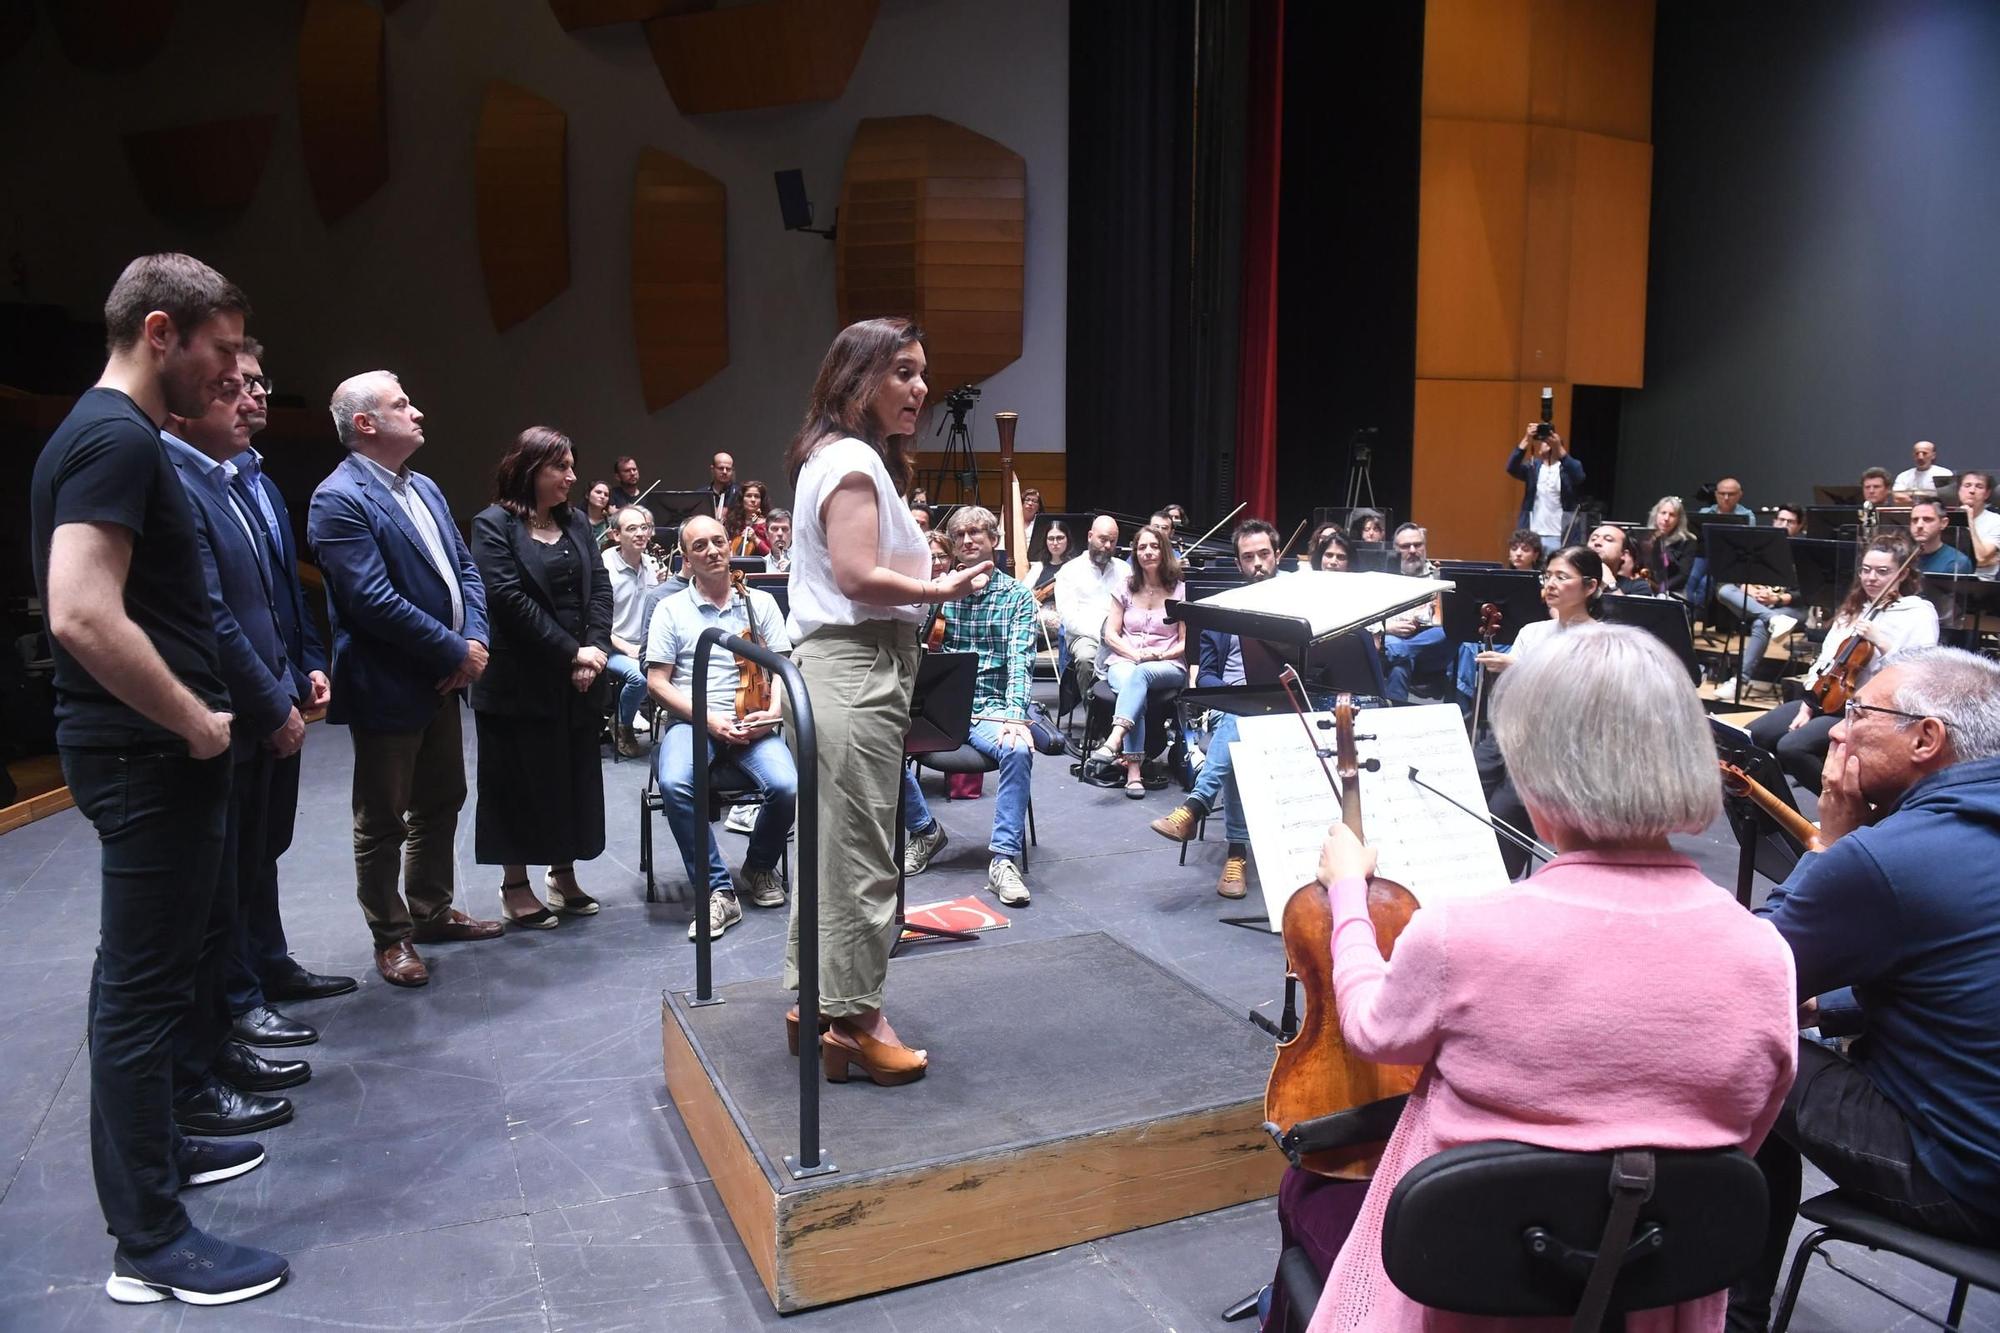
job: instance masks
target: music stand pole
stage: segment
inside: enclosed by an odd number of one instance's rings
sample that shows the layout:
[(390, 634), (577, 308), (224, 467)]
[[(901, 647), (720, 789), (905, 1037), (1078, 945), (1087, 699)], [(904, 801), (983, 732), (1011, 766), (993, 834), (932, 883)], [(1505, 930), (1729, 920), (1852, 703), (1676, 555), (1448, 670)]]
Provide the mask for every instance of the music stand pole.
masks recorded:
[[(896, 957), (905, 942), (905, 933), (913, 933), (921, 937), (946, 939), (962, 942), (977, 942), (977, 933), (907, 922), (906, 912), (906, 876), (904, 868), (904, 852), (906, 844), (906, 798), (899, 780), (895, 850), (897, 870), (897, 888), (894, 921), (895, 930), (890, 950), (890, 958)], [(905, 755), (905, 764), (914, 764), (915, 755)]]
[[(966, 745), (972, 726), (973, 675), (977, 660), (972, 653), (925, 654), (920, 660), (917, 690), (913, 690), (904, 745), (904, 764), (912, 764), (923, 753), (948, 753)], [(897, 888), (890, 957), (900, 952), (906, 931), (922, 937), (949, 939), (964, 942), (978, 940), (976, 933), (907, 922), (904, 859), (907, 837), (906, 823), (907, 801), (903, 775), (899, 775), (895, 849)], [(947, 673), (927, 694), (922, 684), (932, 664)]]

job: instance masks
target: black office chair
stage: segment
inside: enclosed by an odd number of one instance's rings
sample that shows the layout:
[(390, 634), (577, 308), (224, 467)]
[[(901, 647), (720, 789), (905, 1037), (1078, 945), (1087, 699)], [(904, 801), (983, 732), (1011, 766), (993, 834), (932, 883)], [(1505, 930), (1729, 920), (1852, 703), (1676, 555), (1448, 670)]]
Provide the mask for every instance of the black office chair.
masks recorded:
[[(749, 776), (728, 761), (719, 761), (710, 768), (708, 821), (712, 823), (724, 815), (731, 806), (745, 804), (761, 805), (765, 799), (764, 793)], [(658, 786), (657, 766), (649, 757), (647, 777), (640, 799), (640, 868), (646, 883), (646, 901), (651, 904), (662, 900), (657, 891), (654, 865), (652, 816), (655, 811), (664, 812), (664, 797)], [(781, 872), (789, 886), (790, 843), (789, 838), (781, 855)], [(677, 902), (685, 900), (678, 892), (666, 900)]]
[(1837, 1190), (1807, 1200), (1799, 1209), (1799, 1215), (1820, 1225), (1798, 1245), (1771, 1333), (1786, 1333), (1810, 1258), (1815, 1252), (1834, 1271), (1934, 1324), (1938, 1322), (1877, 1285), (1836, 1265), (1821, 1247), (1835, 1241), (1867, 1246), (1870, 1250), (1886, 1250), (1953, 1278), (1956, 1282), (1944, 1323), (1937, 1325), (1951, 1333), (1958, 1331), (1970, 1287), (2000, 1293), (2000, 1248), (1936, 1237), (1871, 1211)]

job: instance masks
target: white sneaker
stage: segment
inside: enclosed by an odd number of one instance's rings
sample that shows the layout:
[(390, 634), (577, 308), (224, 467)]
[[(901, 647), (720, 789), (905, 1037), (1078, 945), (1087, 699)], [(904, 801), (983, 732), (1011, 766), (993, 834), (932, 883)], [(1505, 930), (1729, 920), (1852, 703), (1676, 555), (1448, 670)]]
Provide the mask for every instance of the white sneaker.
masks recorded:
[(636, 732), (649, 732), (651, 728), (651, 723), (645, 711), (642, 709), (635, 714), (631, 729)]
[(786, 901), (786, 887), (776, 868), (757, 869), (745, 867), (741, 877), (743, 888), (752, 905), (759, 908), (773, 908), (785, 906)]
[(1718, 700), (1734, 698), (1737, 690), (1737, 679), (1733, 676), (1714, 684), (1712, 697)]
[(906, 834), (903, 868), (905, 876), (913, 876), (923, 873), (931, 861), (948, 843), (948, 836), (940, 822), (933, 820), (932, 831), (924, 834)]
[(1012, 907), (1024, 906), (1030, 902), (1030, 892), (1013, 860), (1007, 857), (994, 857), (989, 864), (989, 876), (986, 887), (993, 892), (1002, 904)]
[(1772, 641), (1781, 640), (1797, 629), (1800, 623), (1797, 617), (1787, 614), (1780, 614), (1772, 616), (1769, 623)]
[(724, 822), (725, 831), (746, 834), (752, 833), (761, 808), (759, 804), (743, 803), (731, 807)]
[[(719, 938), (728, 927), (741, 921), (743, 914), (736, 893), (732, 891), (717, 891), (709, 895), (709, 919), (711, 940)], [(688, 937), (692, 941), (697, 939), (699, 919), (690, 922)]]

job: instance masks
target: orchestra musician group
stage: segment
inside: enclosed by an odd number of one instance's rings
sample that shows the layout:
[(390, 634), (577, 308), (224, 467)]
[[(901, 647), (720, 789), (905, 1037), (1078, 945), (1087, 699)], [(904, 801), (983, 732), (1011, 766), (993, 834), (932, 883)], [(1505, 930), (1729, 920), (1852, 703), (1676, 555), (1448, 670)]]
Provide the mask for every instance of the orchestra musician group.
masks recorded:
[[(312, 497), (307, 554), (325, 571), (332, 651), (300, 626), (295, 578), (248, 445), (264, 403), (244, 294), (198, 260), (167, 254), (133, 261), (107, 302), (111, 358), (36, 461), (34, 555), (55, 649), (63, 769), (102, 842), (103, 912), (89, 1017), (94, 1181), (116, 1247), (107, 1292), (119, 1302), (245, 1300), (283, 1282), (286, 1260), (195, 1227), (177, 1194), (256, 1169), (265, 1151), (241, 1135), (284, 1123), (304, 1068), (255, 1049), (317, 1034), (270, 1008), (354, 989), (290, 962), (277, 916), (275, 860), (288, 838), (303, 712), (323, 707), (352, 737), (356, 892), (383, 980), (410, 989), (433, 980), (424, 948), (555, 927), (599, 910), (577, 874), (606, 845), (598, 736), (649, 762), (712, 938), (742, 918), (737, 888), (691, 804), (696, 741), (749, 776), (760, 795), (740, 884), (755, 908), (792, 907), (784, 983), (797, 992), (800, 929), (818, 930), (819, 986), (786, 1017), (788, 1046), (816, 1045), (826, 1081), (898, 1086), (951, 1067), (889, 1021), (888, 962), (900, 873), (923, 873), (946, 841), (902, 753), (924, 630), (977, 660), (972, 745), (998, 769), (986, 888), (1005, 906), (1027, 906), (1022, 837), (1032, 777), (1031, 670), (1037, 650), (1054, 648), (1064, 684), (1113, 693), (1110, 735), (1092, 757), (1147, 795), (1150, 700), (1193, 683), (1213, 691), (1291, 678), (1280, 647), (1205, 629), (1190, 648), (1182, 562), (1201, 553), (1177, 504), (1126, 534), (1115, 516), (1041, 525), (1038, 562), (997, 568), (1001, 541), (1025, 542), (1039, 493), (1002, 512), (960, 505), (931, 537), (910, 454), (928, 399), (924, 334), (904, 318), (852, 324), (829, 347), (784, 460), (790, 508), (722, 451), (668, 544), (634, 456), (573, 502), (578, 452), (561, 432), (532, 426), (505, 451), (468, 543), (438, 487), (412, 468), (425, 421), (394, 374), (370, 371), (341, 383), (329, 405), (348, 456)], [(1911, 500), (1910, 527), (1871, 530), (1799, 700), (1767, 712), (1750, 733), (1819, 804), (1813, 847), (1753, 914), (1670, 841), (1715, 825), (1722, 795), (1702, 699), (1679, 660), (1643, 630), (1599, 622), (1608, 596), (1712, 596), (1755, 628), (1738, 677), (1802, 623), (1799, 589), (1725, 584), (1712, 590), (1683, 499), (1663, 496), (1643, 530), (1575, 522), (1584, 468), (1555, 430), (1533, 422), (1504, 464), (1523, 492), (1505, 564), (1538, 570), (1545, 617), (1466, 657), (1481, 682), (1474, 749), (1492, 813), (1552, 844), (1556, 856), (1501, 895), (1404, 907), (1393, 931), (1376, 916), (1376, 855), (1346, 821), (1328, 830), (1316, 879), (1293, 894), (1319, 917), (1326, 992), (1307, 1001), (1352, 1061), (1408, 1068), (1410, 1094), (1367, 1179), (1333, 1179), (1295, 1165), (1280, 1191), (1280, 1227), (1328, 1276), (1313, 1330), (1486, 1327), (1416, 1306), (1388, 1280), (1381, 1258), (1383, 1208), (1406, 1172), (1444, 1147), (1495, 1138), (1569, 1149), (1736, 1147), (1754, 1155), (1772, 1197), (1768, 1242), (1736, 1289), (1633, 1317), (1634, 1329), (1763, 1329), (1808, 1160), (1866, 1206), (1943, 1237), (2000, 1242), (2000, 878), (1980, 870), (2000, 848), (2000, 667), (1942, 638), (1922, 585), (1952, 479), (1923, 441), (1904, 476), (1865, 478), (1866, 512)], [(810, 695), (816, 732), (819, 919), (801, 924), (779, 863), (795, 810), (797, 700), (748, 658), (710, 657), (705, 719), (692, 716), (693, 643), (713, 625), (791, 658)], [(1351, 569), (1365, 551), (1407, 577), (1434, 574), (1427, 529), (1357, 509), (1295, 551), (1263, 517), (1238, 522), (1226, 542), (1243, 581)], [(1182, 844), (1219, 808), (1226, 824), (1221, 896), (1247, 893), (1250, 836), (1233, 771), (1235, 715), (1214, 710), (1188, 797), (1150, 827)], [(1450, 667), (1439, 602), (1429, 600), (1358, 632), (1389, 707)], [(475, 860), (500, 868), (498, 921), (460, 910), (451, 852), (465, 784), (459, 707), (468, 694), (478, 734)], [(2000, 520), (1986, 511), (1990, 476), (1955, 478), (1978, 577), (2000, 574)], [(731, 568), (747, 558), (784, 577), (789, 612)], [(1757, 517), (1731, 478), (1705, 513)], [(1831, 1036), (1833, 1013), (1864, 1029), (1858, 1042)]]

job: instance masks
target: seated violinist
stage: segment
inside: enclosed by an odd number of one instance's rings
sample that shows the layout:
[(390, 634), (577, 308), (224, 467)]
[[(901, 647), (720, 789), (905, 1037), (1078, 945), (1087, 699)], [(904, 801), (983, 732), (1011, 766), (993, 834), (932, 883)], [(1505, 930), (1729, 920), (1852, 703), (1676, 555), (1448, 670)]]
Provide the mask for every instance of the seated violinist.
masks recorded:
[[(1698, 697), (1679, 663), (1649, 634), (1602, 624), (1556, 634), (1513, 665), (1497, 682), (1493, 725), (1539, 835), (1563, 854), (1504, 894), (1421, 905), (1384, 963), (1366, 905), (1376, 855), (1341, 824), (1325, 840), (1318, 876), (1332, 898), (1333, 1001), (1347, 1049), (1366, 1060), (1423, 1067), (1329, 1276), (1310, 1326), (1314, 1333), (1484, 1327), (1477, 1319), (1445, 1323), (1403, 1295), (1386, 1277), (1381, 1252), (1384, 1206), (1403, 1175), (1434, 1153), (1472, 1141), (1513, 1140), (1559, 1150), (1598, 1151), (1631, 1146), (1758, 1149), (1782, 1106), (1798, 1057), (1791, 961), (1780, 936), (1668, 846), (1669, 834), (1703, 832), (1721, 812), (1715, 755)], [(1728, 1297), (1720, 1292), (1686, 1302), (1649, 1328), (1720, 1330)]]
[(1627, 595), (1651, 595), (1653, 591), (1650, 581), (1641, 572), (1642, 564), (1625, 529), (1618, 524), (1606, 522), (1592, 528), (1586, 544), (1598, 555), (1604, 566), (1607, 583), (1606, 592)]
[(1505, 563), (1507, 568), (1515, 570), (1539, 570), (1546, 554), (1540, 536), (1531, 529), (1523, 527), (1516, 530), (1508, 537), (1505, 553)]
[[(1847, 694), (1873, 677), (1888, 654), (1907, 648), (1935, 646), (1940, 638), (1936, 608), (1922, 594), (1922, 573), (1912, 565), (1897, 579), (1913, 549), (1901, 534), (1892, 532), (1877, 536), (1862, 550), (1855, 582), (1840, 605), (1819, 656), (1804, 680), (1808, 697), (1768, 711), (1748, 728), (1754, 741), (1777, 757), (1786, 774), (1811, 791), (1820, 791), (1821, 770), (1840, 711), (1822, 714), (1811, 698), (1816, 685), (1839, 667), (1848, 682)], [(1849, 641), (1865, 642), (1866, 661), (1849, 670)], [(1883, 609), (1870, 615), (1869, 608), (1879, 601)]]

